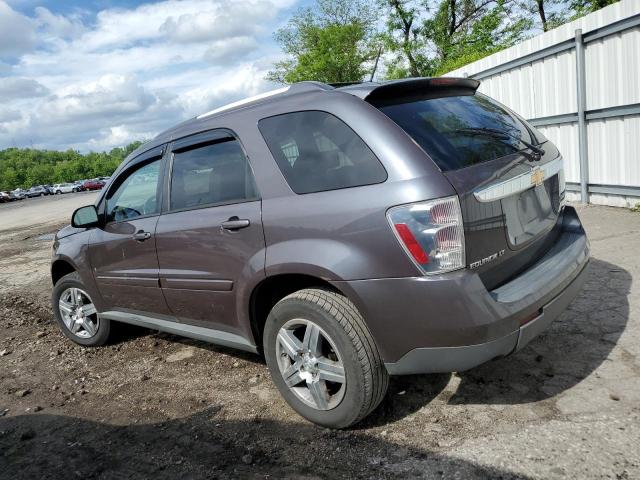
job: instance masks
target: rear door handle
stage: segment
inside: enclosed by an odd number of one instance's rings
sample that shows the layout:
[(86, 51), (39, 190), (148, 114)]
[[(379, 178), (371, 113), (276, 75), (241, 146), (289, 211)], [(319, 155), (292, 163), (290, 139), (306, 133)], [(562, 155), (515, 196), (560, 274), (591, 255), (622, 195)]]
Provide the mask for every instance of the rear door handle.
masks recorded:
[(250, 225), (250, 221), (247, 219), (240, 219), (236, 216), (230, 218), (226, 221), (221, 224), (221, 227), (226, 230), (233, 231), (248, 227)]
[(133, 237), (136, 241), (142, 242), (150, 238), (152, 233), (144, 231), (141, 230), (134, 234)]

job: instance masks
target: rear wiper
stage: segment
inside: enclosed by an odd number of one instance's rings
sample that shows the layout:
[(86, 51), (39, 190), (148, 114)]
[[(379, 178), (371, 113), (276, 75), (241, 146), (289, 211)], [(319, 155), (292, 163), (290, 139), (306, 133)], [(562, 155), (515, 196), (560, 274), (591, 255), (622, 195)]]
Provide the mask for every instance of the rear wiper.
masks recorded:
[(488, 128), (460, 128), (452, 130), (452, 133), (463, 133), (485, 135), (504, 140), (510, 138), (517, 140), (534, 153), (536, 156), (541, 157), (546, 153), (542, 148), (524, 140), (517, 136), (504, 131)]

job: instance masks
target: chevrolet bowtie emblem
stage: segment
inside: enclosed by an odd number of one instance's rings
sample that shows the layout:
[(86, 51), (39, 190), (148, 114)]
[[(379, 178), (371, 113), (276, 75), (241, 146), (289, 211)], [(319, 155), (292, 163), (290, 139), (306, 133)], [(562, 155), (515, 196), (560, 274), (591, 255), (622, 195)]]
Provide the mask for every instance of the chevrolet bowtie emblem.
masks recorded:
[(545, 174), (544, 171), (538, 168), (536, 168), (532, 170), (531, 175), (531, 184), (537, 186), (541, 186), (545, 178)]

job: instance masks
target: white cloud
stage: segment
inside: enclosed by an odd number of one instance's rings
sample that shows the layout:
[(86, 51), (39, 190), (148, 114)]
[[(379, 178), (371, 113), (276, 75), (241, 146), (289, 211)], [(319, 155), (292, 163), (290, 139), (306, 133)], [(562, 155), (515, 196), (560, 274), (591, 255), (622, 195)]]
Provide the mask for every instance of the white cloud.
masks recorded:
[(245, 65), (245, 66), (231, 70), (224, 75), (214, 84), (203, 82), (198, 86), (189, 89), (180, 95), (178, 101), (189, 117), (196, 116), (219, 106), (268, 90), (273, 86), (263, 79), (267, 71), (258, 69), (253, 65)]
[(266, 1), (249, 1), (245, 2), (221, 2), (207, 10), (168, 17), (160, 27), (160, 31), (172, 40), (182, 43), (200, 42), (210, 40), (217, 40), (255, 34), (261, 30), (261, 25), (274, 17), (277, 12), (272, 2)]
[(21, 115), (0, 125), (0, 148), (22, 143), (49, 148), (107, 149), (140, 138), (147, 138), (185, 119), (227, 103), (274, 87), (263, 79), (273, 60), (280, 55), (271, 33), (282, 21), (283, 12), (294, 4), (295, 0), (166, 0), (161, 2), (144, 4), (133, 8), (113, 8), (100, 11), (93, 18), (85, 13), (61, 14), (53, 9), (36, 7), (33, 18), (23, 17), (38, 33), (36, 45), (23, 50), (18, 60), (6, 60), (0, 71), (0, 98), (7, 98), (6, 108)]
[(238, 63), (248, 54), (258, 49), (259, 45), (255, 38), (248, 36), (240, 36), (231, 39), (214, 42), (204, 53), (204, 60), (211, 64), (218, 65), (232, 65)]
[(77, 16), (70, 17), (59, 14), (57, 15), (53, 13), (45, 7), (36, 7), (35, 12), (37, 25), (44, 31), (54, 37), (65, 39), (76, 37), (86, 30), (80, 18)]
[(17, 110), (6, 109), (2, 109), (1, 111), (0, 109), (0, 124), (5, 123), (11, 122), (22, 119), (20, 112)]
[(33, 79), (16, 77), (0, 77), (0, 101), (6, 101), (16, 99), (46, 96), (49, 90), (43, 85)]
[(154, 132), (147, 132), (145, 133), (137, 131), (136, 132), (132, 131), (125, 125), (117, 125), (100, 131), (98, 136), (95, 138), (91, 138), (87, 143), (90, 149), (97, 151), (108, 150), (118, 145), (126, 145), (134, 141), (149, 139), (153, 136)]
[(137, 82), (133, 76), (111, 75), (106, 75), (95, 81), (81, 85), (71, 85), (64, 88), (47, 100), (38, 111), (38, 116), (50, 119), (54, 122), (80, 120), (88, 116), (99, 116), (106, 119), (116, 116), (136, 113), (142, 111), (155, 101), (155, 97), (147, 91)]
[(27, 17), (15, 11), (5, 2), (0, 0), (0, 57), (17, 55), (31, 50), (36, 44), (35, 25), (33, 21)]

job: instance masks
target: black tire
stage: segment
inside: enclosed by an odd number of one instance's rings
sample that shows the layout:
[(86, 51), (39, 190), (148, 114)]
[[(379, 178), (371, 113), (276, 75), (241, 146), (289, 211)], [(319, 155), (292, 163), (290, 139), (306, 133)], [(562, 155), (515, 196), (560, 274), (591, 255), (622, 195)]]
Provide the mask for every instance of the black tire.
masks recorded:
[[(304, 289), (289, 295), (278, 302), (271, 311), (267, 319), (263, 336), (263, 346), (267, 364), (274, 382), (287, 403), (303, 417), (319, 425), (332, 428), (346, 428), (360, 421), (375, 409), (383, 399), (388, 387), (388, 374), (373, 338), (361, 315), (351, 301), (338, 293), (321, 289)], [(306, 319), (314, 323), (329, 335), (341, 357), (346, 379), (344, 395), (339, 404), (329, 410), (320, 410), (304, 403), (287, 385), (279, 368), (276, 349), (277, 336), (282, 326), (293, 319)]]
[(58, 306), (60, 297), (66, 289), (73, 287), (85, 290), (85, 288), (81, 281), (80, 277), (77, 272), (73, 272), (64, 276), (55, 284), (52, 294), (52, 308), (57, 322), (64, 335), (77, 344), (88, 347), (95, 347), (104, 345), (109, 340), (111, 329), (111, 323), (108, 319), (100, 318), (96, 334), (88, 338), (82, 338), (72, 332), (65, 324), (62, 318), (60, 310)]

